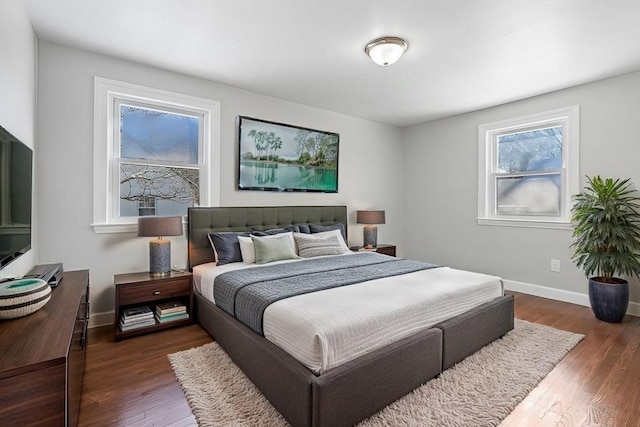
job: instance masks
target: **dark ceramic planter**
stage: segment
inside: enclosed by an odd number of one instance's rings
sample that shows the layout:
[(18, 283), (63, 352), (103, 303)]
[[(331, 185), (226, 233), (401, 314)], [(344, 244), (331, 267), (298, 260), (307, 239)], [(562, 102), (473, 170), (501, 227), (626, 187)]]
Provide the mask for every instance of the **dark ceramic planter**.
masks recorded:
[(615, 278), (616, 283), (611, 284), (609, 283), (600, 282), (598, 277), (589, 278), (589, 297), (592, 309), (596, 317), (603, 321), (613, 323), (620, 323), (623, 319), (626, 313), (629, 301), (629, 288), (628, 281), (621, 279)]

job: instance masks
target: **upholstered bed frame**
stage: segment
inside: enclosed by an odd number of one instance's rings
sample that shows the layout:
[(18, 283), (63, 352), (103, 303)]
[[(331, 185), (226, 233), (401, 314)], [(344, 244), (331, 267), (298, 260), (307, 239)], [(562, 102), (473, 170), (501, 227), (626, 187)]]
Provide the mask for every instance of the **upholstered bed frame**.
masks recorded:
[[(292, 426), (349, 426), (373, 414), (487, 344), (502, 336), (513, 328), (513, 297), (502, 296), (440, 324), (365, 355), (320, 375), (316, 375), (283, 350), (249, 329), (196, 292), (196, 314), (198, 321), (220, 345)], [(188, 216), (188, 252), (189, 268), (213, 260), (213, 253), (207, 235), (212, 231), (240, 231), (263, 230), (303, 223), (328, 225), (342, 222), (347, 227), (347, 211), (345, 206), (268, 207), (190, 208)]]

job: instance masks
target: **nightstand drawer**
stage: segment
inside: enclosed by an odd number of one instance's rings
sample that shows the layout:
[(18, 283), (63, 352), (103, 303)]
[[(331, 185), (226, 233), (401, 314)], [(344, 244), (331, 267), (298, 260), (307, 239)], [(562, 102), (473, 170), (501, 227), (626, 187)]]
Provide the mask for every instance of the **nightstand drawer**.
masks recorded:
[(167, 281), (159, 283), (158, 282), (135, 284), (131, 284), (119, 287), (119, 298), (120, 304), (133, 304), (162, 299), (166, 299), (190, 294), (190, 277), (185, 279)]

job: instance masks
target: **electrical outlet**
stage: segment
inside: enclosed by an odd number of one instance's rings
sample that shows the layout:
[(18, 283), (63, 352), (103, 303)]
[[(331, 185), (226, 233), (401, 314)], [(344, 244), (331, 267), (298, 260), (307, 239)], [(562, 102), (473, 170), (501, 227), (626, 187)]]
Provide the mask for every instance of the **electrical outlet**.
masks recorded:
[(551, 261), (550, 268), (552, 272), (556, 272), (559, 273), (560, 271), (560, 260), (556, 259), (551, 259)]

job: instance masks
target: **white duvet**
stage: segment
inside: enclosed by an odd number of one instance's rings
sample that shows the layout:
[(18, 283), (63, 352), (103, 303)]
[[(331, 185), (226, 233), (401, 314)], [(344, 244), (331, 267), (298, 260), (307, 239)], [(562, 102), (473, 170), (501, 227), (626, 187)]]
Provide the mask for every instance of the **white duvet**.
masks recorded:
[[(503, 287), (500, 278), (492, 276), (444, 267), (440, 267), (361, 283), (293, 297), (273, 303), (264, 311), (263, 330), (266, 338), (286, 351), (314, 372), (322, 373), (371, 351), (430, 327), (502, 295)], [(235, 263), (219, 266), (212, 263), (194, 267), (194, 283), (197, 291), (213, 302), (213, 283), (216, 276), (224, 272), (240, 268), (261, 268), (252, 264)], [(288, 260), (283, 262), (305, 262)]]

